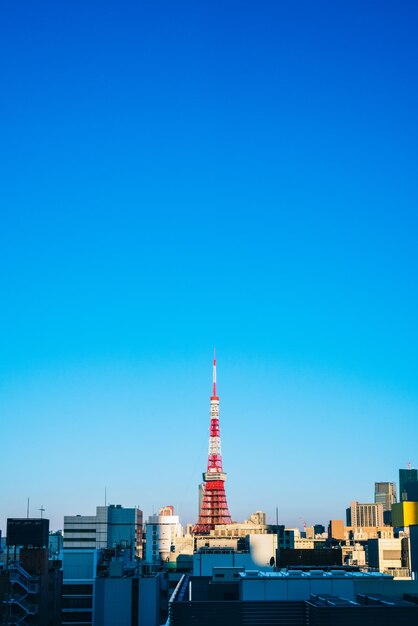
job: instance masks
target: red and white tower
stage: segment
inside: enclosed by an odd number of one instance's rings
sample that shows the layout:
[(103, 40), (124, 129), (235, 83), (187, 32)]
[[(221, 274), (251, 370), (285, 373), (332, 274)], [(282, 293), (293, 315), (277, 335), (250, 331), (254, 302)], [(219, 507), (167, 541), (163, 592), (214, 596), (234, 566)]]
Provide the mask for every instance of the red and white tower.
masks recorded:
[(215, 352), (213, 364), (213, 386), (212, 395), (210, 399), (210, 429), (207, 471), (203, 474), (204, 486), (204, 493), (198, 520), (193, 530), (194, 534), (204, 534), (208, 533), (218, 524), (227, 524), (232, 522), (227, 503), (224, 484), (226, 480), (226, 473), (223, 472), (219, 418), (219, 397), (217, 396), (216, 381), (216, 354)]

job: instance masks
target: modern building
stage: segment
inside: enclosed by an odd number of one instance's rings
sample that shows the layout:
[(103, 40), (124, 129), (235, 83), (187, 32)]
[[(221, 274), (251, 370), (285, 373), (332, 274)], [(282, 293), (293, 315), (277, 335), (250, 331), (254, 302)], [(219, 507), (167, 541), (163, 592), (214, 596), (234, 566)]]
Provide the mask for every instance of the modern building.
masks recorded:
[(404, 528), (418, 523), (418, 502), (402, 501), (403, 502), (396, 503), (392, 505), (392, 523), (393, 527), (400, 528)]
[(351, 624), (358, 626), (369, 626), (373, 624), (395, 624), (399, 626), (410, 626), (418, 621), (418, 605), (414, 600), (418, 587), (418, 581), (395, 581), (392, 577), (377, 573), (348, 572), (341, 569), (326, 571), (314, 569), (303, 571), (290, 570), (285, 572), (242, 571), (242, 566), (229, 567), (215, 567), (209, 576), (183, 576), (169, 602), (169, 626), (211, 626), (215, 624), (219, 626), (244, 626), (248, 624), (269, 624), (303, 626), (324, 625), (341, 626)]
[(96, 506), (96, 515), (90, 516), (76, 515), (64, 517), (64, 549), (76, 549), (97, 550), (119, 547), (132, 549), (138, 558), (142, 557), (142, 511), (138, 508), (125, 508), (120, 505)]
[(174, 506), (167, 506), (159, 510), (159, 514), (154, 514), (149, 516), (145, 531), (146, 550), (145, 555), (145, 560), (147, 564), (155, 564), (159, 565), (163, 563), (175, 562), (176, 558), (181, 551), (179, 550), (180, 544), (187, 544), (187, 548), (186, 553), (193, 553), (193, 539), (190, 535), (188, 543), (184, 539), (183, 528), (181, 527), (179, 516), (174, 514)]
[(61, 622), (63, 626), (71, 626), (76, 623), (86, 626), (92, 626), (93, 622), (93, 613), (94, 585), (98, 567), (101, 561), (103, 551), (84, 547), (80, 549), (74, 548), (63, 549), (63, 577), (62, 600), (62, 611)]
[(161, 574), (155, 574), (141, 577), (125, 570), (121, 561), (114, 560), (110, 564), (109, 571), (103, 576), (97, 577), (95, 581), (94, 606), (94, 626), (157, 626), (161, 623), (160, 616), (160, 582)]
[(368, 555), (368, 563), (369, 567), (378, 569), (381, 572), (390, 574), (394, 574), (395, 570), (399, 570), (403, 567), (402, 558), (402, 539), (369, 539), (367, 543)]
[(117, 555), (123, 557), (131, 570), (135, 569), (135, 559), (142, 556), (142, 511), (137, 508), (124, 508), (120, 505), (96, 506), (96, 515), (90, 516), (77, 515), (64, 517), (63, 572), (62, 625), (68, 625), (76, 623), (82, 623), (86, 626), (93, 624), (93, 613), (95, 582), (98, 572), (108, 570), (111, 559)]
[(61, 531), (55, 532), (49, 532), (49, 541), (48, 545), (49, 557), (51, 559), (55, 559), (62, 560), (63, 540), (63, 536)]
[(411, 467), (411, 464), (408, 464), (408, 469), (399, 469), (399, 486), (400, 502), (410, 500), (408, 496), (408, 484), (411, 482), (418, 483), (418, 470)]
[(373, 527), (384, 526), (383, 511), (383, 507), (382, 503), (360, 503), (356, 501), (352, 501), (350, 507), (346, 510), (347, 526), (358, 527)]
[(382, 503), (383, 507), (384, 523), (391, 525), (391, 508), (393, 503), (396, 503), (396, 484), (393, 482), (375, 482), (375, 503)]

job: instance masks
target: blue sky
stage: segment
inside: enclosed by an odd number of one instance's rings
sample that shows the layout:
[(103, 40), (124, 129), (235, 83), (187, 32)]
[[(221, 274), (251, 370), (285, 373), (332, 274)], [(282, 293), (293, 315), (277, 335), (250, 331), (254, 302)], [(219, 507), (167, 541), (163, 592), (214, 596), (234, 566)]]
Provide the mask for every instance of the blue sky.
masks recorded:
[(278, 504), (282, 522), (292, 525), (342, 518), (350, 500), (372, 501), (374, 480), (397, 480), (397, 469), (418, 460), (417, 202), (418, 88), (416, 75), (418, 10), (415, 2), (154, 2), (4, 2), (1, 11), (0, 279), (0, 406), (2, 442), (0, 496), (0, 528), (8, 516), (25, 515), (28, 495), (34, 511), (43, 504), (54, 528), (61, 528), (63, 514), (90, 514), (103, 501), (105, 484), (110, 502), (141, 506), (146, 515), (168, 503), (178, 506), (183, 522), (196, 520), (197, 486), (206, 463), (212, 350), (217, 345), (224, 463), (231, 515), (238, 520), (261, 508), (272, 518)]

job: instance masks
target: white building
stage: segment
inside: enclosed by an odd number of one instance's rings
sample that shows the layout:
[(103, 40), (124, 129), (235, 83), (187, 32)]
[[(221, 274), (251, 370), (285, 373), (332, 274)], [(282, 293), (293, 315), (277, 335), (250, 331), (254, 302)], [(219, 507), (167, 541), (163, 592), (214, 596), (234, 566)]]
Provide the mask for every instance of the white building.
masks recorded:
[(177, 545), (180, 544), (183, 537), (183, 529), (180, 523), (179, 516), (174, 514), (174, 507), (168, 506), (161, 509), (158, 514), (150, 515), (146, 526), (145, 534), (146, 540), (146, 550), (145, 559), (148, 564), (157, 563), (170, 561), (171, 556), (177, 552)]

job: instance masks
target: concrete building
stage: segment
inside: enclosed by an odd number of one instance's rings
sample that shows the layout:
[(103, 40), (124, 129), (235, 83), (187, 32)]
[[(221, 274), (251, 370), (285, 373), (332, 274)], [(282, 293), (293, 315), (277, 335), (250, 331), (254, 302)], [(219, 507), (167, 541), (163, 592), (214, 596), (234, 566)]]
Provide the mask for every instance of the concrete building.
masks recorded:
[(329, 540), (333, 539), (338, 540), (344, 540), (346, 536), (345, 533), (345, 525), (343, 520), (330, 520), (328, 527), (328, 538)]
[(63, 579), (62, 602), (62, 613), (61, 622), (63, 626), (68, 626), (78, 623), (84, 626), (91, 626), (93, 623), (93, 611), (94, 583), (101, 558), (102, 550), (83, 548), (79, 549), (73, 548), (69, 548), (63, 550)]
[(169, 602), (169, 622), (171, 626), (191, 626), (196, 624), (200, 626), (223, 625), (244, 626), (248, 624), (274, 624), (304, 626), (319, 624), (369, 626), (373, 624), (396, 624), (400, 626), (410, 626), (418, 621), (418, 605), (412, 600), (418, 591), (418, 581), (396, 581), (391, 577), (379, 573), (373, 574), (359, 572), (349, 573), (340, 569), (325, 572), (316, 570), (278, 572), (244, 571), (238, 566), (227, 568), (215, 568), (209, 576), (183, 576)]
[(160, 618), (160, 582), (161, 574), (156, 574), (145, 577), (126, 575), (119, 561), (115, 561), (110, 564), (109, 575), (96, 578), (95, 583), (94, 606), (94, 626), (157, 626), (161, 623)]
[(193, 551), (193, 540), (191, 536), (188, 538), (184, 536), (179, 516), (174, 514), (174, 507), (168, 506), (160, 509), (159, 513), (149, 516), (145, 531), (146, 547), (145, 561), (149, 564), (157, 564), (175, 562), (177, 556), (181, 553), (180, 544), (183, 546), (183, 553), (191, 554)]
[(392, 504), (396, 502), (396, 486), (394, 482), (375, 482), (375, 503), (382, 503), (384, 511), (391, 511)]
[(385, 524), (391, 524), (391, 508), (393, 503), (396, 503), (396, 484), (393, 482), (375, 482), (375, 503), (381, 503), (383, 506), (383, 515)]
[(399, 469), (399, 490), (400, 502), (411, 500), (408, 496), (408, 484), (411, 482), (415, 483), (418, 482), (418, 470), (411, 467), (410, 463), (407, 469)]
[(393, 574), (395, 570), (400, 570), (402, 567), (402, 550), (401, 539), (369, 539), (367, 543), (368, 555), (368, 563), (369, 567), (378, 569), (381, 572)]
[(296, 539), (300, 538), (300, 533), (299, 529), (285, 529), (283, 525), (269, 525), (265, 523), (265, 514), (259, 511), (249, 516), (248, 520), (239, 523), (216, 525), (207, 535), (195, 537), (195, 549), (198, 550), (202, 548), (226, 548), (238, 551), (246, 550), (248, 537), (255, 535), (279, 535), (279, 544), (281, 548), (294, 548), (294, 543)]
[(418, 524), (418, 502), (402, 501), (403, 502), (396, 503), (392, 505), (392, 526), (398, 528), (409, 527), (407, 526)]
[(345, 530), (346, 532), (346, 540), (351, 541), (364, 542), (370, 539), (374, 538), (391, 539), (394, 535), (392, 526), (379, 526), (353, 527), (347, 526)]
[(383, 509), (382, 503), (360, 503), (356, 501), (352, 501), (350, 507), (346, 510), (347, 526), (358, 527), (373, 527), (384, 526)]
[(341, 547), (343, 564), (348, 566), (357, 567), (366, 567), (366, 552), (363, 545), (359, 543), (353, 543), (355, 544), (343, 545)]
[(138, 558), (142, 557), (142, 511), (137, 508), (125, 508), (120, 505), (96, 506), (96, 515), (92, 516), (77, 515), (64, 517), (64, 549), (76, 549), (97, 550), (119, 547), (132, 549)]

